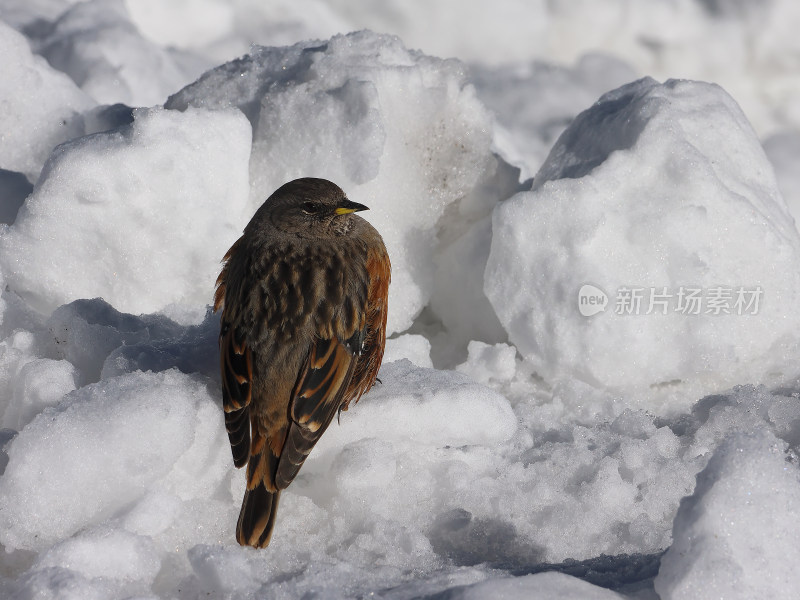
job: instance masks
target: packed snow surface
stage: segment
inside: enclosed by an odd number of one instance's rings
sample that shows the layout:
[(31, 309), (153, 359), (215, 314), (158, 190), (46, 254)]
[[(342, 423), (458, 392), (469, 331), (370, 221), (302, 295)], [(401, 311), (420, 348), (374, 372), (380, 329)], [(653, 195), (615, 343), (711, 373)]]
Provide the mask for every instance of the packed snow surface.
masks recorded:
[[(800, 527), (800, 239), (793, 215), (800, 215), (797, 4), (791, 0), (651, 3), (500, 0), (494, 3), (207, 0), (0, 0), (0, 130), (0, 598), (447, 598), (704, 599), (797, 598)], [(342, 187), (383, 235), (393, 263), (387, 347), (377, 385), (330, 427), (284, 495), (273, 540), (265, 551), (239, 547), (233, 536), (245, 481), (232, 462), (221, 409), (217, 340), (220, 323), (209, 307), (222, 256), (263, 201), (278, 185), (300, 176), (327, 177)]]

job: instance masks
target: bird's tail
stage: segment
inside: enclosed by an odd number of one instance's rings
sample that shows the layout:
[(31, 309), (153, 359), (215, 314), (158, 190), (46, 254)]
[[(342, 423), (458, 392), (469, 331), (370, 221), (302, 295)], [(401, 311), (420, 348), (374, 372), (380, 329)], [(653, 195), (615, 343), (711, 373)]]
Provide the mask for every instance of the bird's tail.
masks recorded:
[(268, 546), (273, 530), (281, 491), (272, 492), (268, 491), (262, 481), (252, 489), (246, 491), (243, 501), (237, 525), (236, 533), (238, 544), (262, 548)]
[(253, 427), (246, 477), (247, 485), (237, 525), (237, 540), (240, 544), (261, 548), (266, 547), (269, 543), (275, 522), (280, 492), (274, 484), (275, 473), (278, 465), (279, 455), (273, 448), (282, 446), (277, 440), (285, 439), (285, 430), (278, 431), (272, 436), (265, 436), (258, 427)]

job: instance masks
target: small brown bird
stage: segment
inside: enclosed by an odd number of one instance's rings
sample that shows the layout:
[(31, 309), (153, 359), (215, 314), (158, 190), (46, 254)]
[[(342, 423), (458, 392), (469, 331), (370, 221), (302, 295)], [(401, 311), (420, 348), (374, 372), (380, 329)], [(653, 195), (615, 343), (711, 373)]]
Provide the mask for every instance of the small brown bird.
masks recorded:
[(222, 308), (220, 342), (223, 407), (235, 467), (247, 466), (247, 485), (237, 525), (237, 541), (244, 546), (267, 547), (273, 530), (280, 492), (292, 482), (312, 448), (336, 415), (373, 386), (384, 353), (390, 262), (382, 238), (369, 223), (354, 213), (368, 208), (347, 199), (341, 188), (324, 179), (304, 178), (284, 184), (265, 201), (223, 259), (224, 264), (217, 281), (214, 312)]

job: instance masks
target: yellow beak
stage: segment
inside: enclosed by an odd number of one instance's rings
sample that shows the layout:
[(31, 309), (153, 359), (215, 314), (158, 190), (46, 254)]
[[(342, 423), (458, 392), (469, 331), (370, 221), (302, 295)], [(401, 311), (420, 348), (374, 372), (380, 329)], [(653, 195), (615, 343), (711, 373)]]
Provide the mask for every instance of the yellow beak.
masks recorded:
[(368, 207), (362, 204), (350, 201), (349, 199), (342, 200), (334, 211), (336, 215), (342, 215), (349, 214), (355, 212), (364, 210), (368, 210)]

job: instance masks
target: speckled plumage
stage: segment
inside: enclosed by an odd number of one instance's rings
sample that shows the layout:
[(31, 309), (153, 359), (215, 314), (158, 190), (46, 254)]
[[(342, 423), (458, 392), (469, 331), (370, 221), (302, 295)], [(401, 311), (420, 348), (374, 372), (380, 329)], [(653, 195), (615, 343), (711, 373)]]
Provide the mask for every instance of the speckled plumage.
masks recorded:
[(241, 544), (262, 547), (269, 544), (280, 492), (291, 483), (309, 452), (339, 410), (345, 410), (373, 385), (383, 356), (390, 264), (381, 236), (369, 223), (352, 213), (367, 208), (347, 200), (342, 190), (327, 180), (306, 178), (284, 184), (263, 204), (226, 255), (215, 293), (215, 311), (222, 309), (220, 341), (223, 403), (235, 466), (247, 466), (247, 487), (237, 527), (237, 539)]

